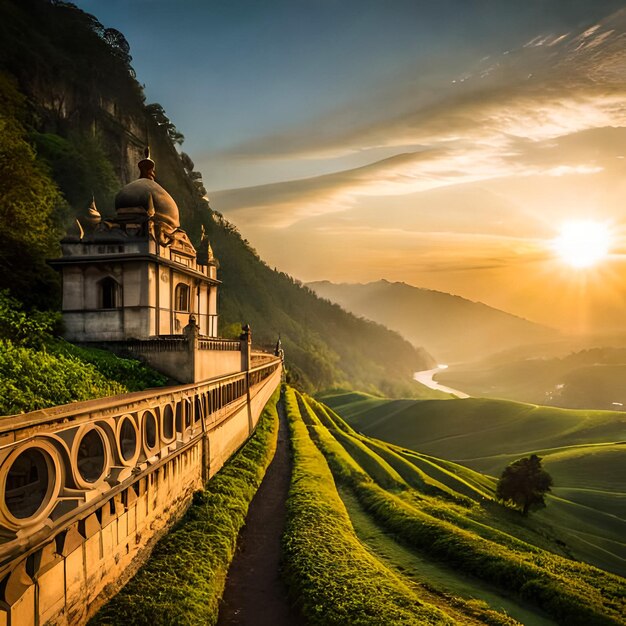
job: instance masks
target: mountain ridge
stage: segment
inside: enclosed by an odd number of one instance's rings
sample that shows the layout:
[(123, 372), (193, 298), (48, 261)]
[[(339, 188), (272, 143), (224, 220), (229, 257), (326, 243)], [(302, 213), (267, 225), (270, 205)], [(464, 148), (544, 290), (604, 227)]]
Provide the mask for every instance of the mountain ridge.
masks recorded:
[(471, 361), (491, 352), (497, 352), (526, 343), (536, 343), (557, 337), (557, 331), (524, 318), (501, 310), (484, 303), (441, 291), (413, 286), (404, 282), (393, 282), (383, 279), (366, 283), (333, 283), (329, 281), (314, 281), (306, 284), (320, 296), (335, 302), (350, 312), (378, 322), (398, 332), (414, 344), (422, 345), (439, 360), (460, 361)]

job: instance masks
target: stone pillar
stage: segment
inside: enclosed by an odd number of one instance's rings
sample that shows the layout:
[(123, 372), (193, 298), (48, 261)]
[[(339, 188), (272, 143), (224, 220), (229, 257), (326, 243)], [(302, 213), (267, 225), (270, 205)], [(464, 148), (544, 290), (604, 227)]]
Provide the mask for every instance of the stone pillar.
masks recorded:
[(187, 367), (187, 380), (181, 380), (181, 382), (195, 383), (199, 381), (198, 361), (199, 357), (198, 350), (199, 352), (199, 328), (194, 314), (190, 314), (188, 325), (183, 328), (183, 333), (187, 341), (188, 360)]
[(254, 429), (254, 422), (251, 408), (250, 385), (250, 377), (249, 373), (251, 366), (251, 346), (252, 342), (250, 325), (246, 324), (242, 329), (243, 331), (240, 336), (241, 348), (241, 371), (246, 373), (245, 379), (248, 417), (248, 426), (249, 434), (251, 435)]
[(248, 372), (251, 366), (251, 346), (252, 342), (250, 325), (246, 324), (243, 328), (243, 331), (240, 336), (241, 350), (241, 371)]

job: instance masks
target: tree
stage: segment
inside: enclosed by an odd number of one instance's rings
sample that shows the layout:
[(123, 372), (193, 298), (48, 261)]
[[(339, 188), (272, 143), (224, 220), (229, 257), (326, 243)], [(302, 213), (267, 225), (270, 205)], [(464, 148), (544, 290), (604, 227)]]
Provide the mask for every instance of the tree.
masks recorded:
[(0, 72), (0, 199), (0, 231), (2, 235), (2, 244), (0, 248), (0, 289), (10, 289), (11, 293), (29, 306), (36, 305), (40, 308), (57, 305), (58, 292), (58, 276), (46, 263), (45, 259), (59, 256), (59, 242), (61, 237), (60, 218), (63, 214), (66, 203), (43, 163), (38, 160), (34, 150), (27, 140), (27, 132), (21, 120), (25, 115), (25, 99), (18, 91), (15, 81)]
[(528, 457), (520, 459), (508, 465), (503, 472), (497, 484), (496, 497), (504, 502), (509, 502), (522, 510), (522, 515), (526, 516), (530, 508), (540, 508), (545, 507), (544, 495), (549, 491), (553, 483), (551, 476), (542, 468), (541, 458), (534, 454)]
[(145, 106), (146, 113), (151, 116), (158, 126), (163, 128), (172, 142), (179, 145), (183, 143), (184, 139), (184, 135), (178, 131), (167, 115), (166, 115), (163, 107), (158, 103), (152, 103)]

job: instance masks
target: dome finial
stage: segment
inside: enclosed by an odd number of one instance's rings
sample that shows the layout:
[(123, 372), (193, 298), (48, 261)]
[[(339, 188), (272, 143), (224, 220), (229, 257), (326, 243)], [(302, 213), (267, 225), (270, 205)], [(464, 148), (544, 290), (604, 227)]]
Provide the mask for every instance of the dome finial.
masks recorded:
[(140, 178), (146, 178), (151, 180), (155, 180), (155, 163), (150, 157), (150, 147), (146, 146), (144, 153), (144, 159), (140, 161), (138, 165), (140, 172)]

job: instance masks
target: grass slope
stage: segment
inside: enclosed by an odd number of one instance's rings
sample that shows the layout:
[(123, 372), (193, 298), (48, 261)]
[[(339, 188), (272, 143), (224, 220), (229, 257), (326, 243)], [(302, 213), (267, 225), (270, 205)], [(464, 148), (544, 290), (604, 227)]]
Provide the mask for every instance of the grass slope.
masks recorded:
[[(382, 458), (376, 467), (370, 457), (365, 464), (361, 448), (347, 443), (348, 437), (363, 444), (369, 439), (353, 431), (334, 414), (321, 411), (314, 400), (301, 398), (300, 410), (311, 437), (326, 458), (336, 482), (351, 491), (364, 511), (377, 524), (423, 558), (453, 567), (456, 572), (479, 580), (478, 585), (496, 586), (501, 592), (512, 594), (527, 607), (535, 607), (540, 618), (543, 612), (557, 623), (578, 624), (621, 624), (624, 611), (625, 580), (594, 567), (564, 557), (567, 548), (562, 541), (550, 536), (547, 528), (539, 523), (530, 524), (515, 513), (496, 504), (489, 495), (494, 480), (448, 461), (443, 461), (377, 442), (375, 446), (419, 460), (423, 472), (455, 490), (463, 483), (466, 487), (454, 501), (444, 495), (435, 495), (398, 483), (392, 470), (386, 477), (381, 475), (385, 467)], [(395, 480), (395, 488), (388, 487)]]
[(497, 477), (506, 465), (516, 459), (533, 452), (543, 457), (546, 468), (553, 475), (555, 487), (548, 499), (549, 506), (533, 515), (536, 521), (546, 525), (554, 535), (561, 535), (576, 557), (626, 576), (626, 444), (626, 415), (622, 412), (570, 410), (498, 400), (478, 399), (415, 402), (411, 401), (372, 401), (371, 397), (355, 394), (324, 395), (324, 401), (341, 413), (353, 427), (366, 434), (402, 446), (422, 469), (429, 457), (446, 458)]
[(421, 601), (408, 585), (367, 551), (358, 541), (345, 508), (335, 488), (332, 476), (324, 459), (311, 440), (301, 416), (301, 410), (293, 388), (285, 393), (285, 402), (290, 428), (294, 462), (292, 481), (287, 507), (288, 519), (283, 543), (286, 577), (292, 596), (298, 599), (302, 613), (309, 624), (337, 625), (352, 624), (451, 624), (455, 622), (433, 606)]

